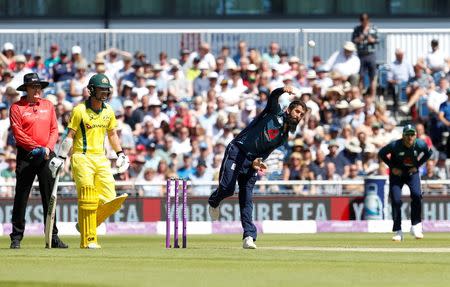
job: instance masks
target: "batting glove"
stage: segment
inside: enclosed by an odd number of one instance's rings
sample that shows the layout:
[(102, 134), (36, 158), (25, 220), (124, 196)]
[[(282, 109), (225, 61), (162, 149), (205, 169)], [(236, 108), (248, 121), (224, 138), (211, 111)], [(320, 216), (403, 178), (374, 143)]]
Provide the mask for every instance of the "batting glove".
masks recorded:
[(129, 167), (130, 163), (129, 159), (123, 152), (119, 152), (117, 153), (118, 157), (116, 161), (116, 165), (118, 173), (122, 173), (126, 171)]
[(64, 168), (64, 159), (63, 159), (59, 157), (54, 157), (50, 160), (49, 164), (49, 168), (52, 174), (52, 177), (55, 178), (58, 171), (59, 170)]

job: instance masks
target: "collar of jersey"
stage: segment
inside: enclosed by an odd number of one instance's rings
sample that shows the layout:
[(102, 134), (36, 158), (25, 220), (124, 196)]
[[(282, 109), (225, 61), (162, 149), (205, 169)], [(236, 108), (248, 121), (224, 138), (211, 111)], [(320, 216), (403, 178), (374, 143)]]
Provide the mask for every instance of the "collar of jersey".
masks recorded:
[(96, 114), (100, 114), (102, 111), (102, 110), (106, 108), (106, 106), (104, 102), (102, 102), (102, 107), (99, 111), (95, 111), (92, 107), (90, 102), (90, 98), (88, 98), (85, 102), (86, 107), (90, 109), (96, 113)]

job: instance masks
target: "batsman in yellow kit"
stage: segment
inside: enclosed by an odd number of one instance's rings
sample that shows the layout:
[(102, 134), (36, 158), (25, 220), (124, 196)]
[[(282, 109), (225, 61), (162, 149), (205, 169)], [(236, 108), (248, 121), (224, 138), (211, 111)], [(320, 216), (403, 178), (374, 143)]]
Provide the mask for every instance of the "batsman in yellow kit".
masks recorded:
[(117, 155), (116, 166), (119, 173), (129, 168), (129, 159), (122, 151), (119, 138), (116, 131), (117, 125), (113, 109), (105, 102), (111, 93), (111, 85), (108, 78), (103, 74), (96, 74), (90, 78), (88, 86), (90, 97), (84, 102), (79, 104), (73, 109), (71, 119), (68, 126), (69, 130), (59, 149), (58, 156), (52, 159), (49, 166), (55, 176), (57, 170), (63, 167), (65, 159), (72, 147), (73, 152), (71, 157), (72, 173), (76, 186), (78, 198), (78, 228), (81, 235), (81, 248), (96, 249), (101, 248), (97, 241), (97, 235), (96, 228), (108, 217), (120, 209), (128, 194), (116, 197), (115, 185), (110, 162), (106, 155), (104, 143), (107, 134), (110, 143)]

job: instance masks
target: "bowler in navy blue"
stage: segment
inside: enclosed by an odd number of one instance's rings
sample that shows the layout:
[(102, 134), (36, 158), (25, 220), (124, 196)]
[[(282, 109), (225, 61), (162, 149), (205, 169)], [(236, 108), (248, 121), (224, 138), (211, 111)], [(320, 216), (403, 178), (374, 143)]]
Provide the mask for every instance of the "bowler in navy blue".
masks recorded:
[(420, 176), (418, 171), (419, 167), (425, 163), (429, 159), (432, 154), (431, 150), (423, 140), (417, 138), (416, 128), (413, 125), (409, 124), (403, 128), (403, 134), (401, 139), (391, 142), (379, 151), (379, 157), (390, 167), (389, 186), (389, 194), (391, 201), (392, 208), (393, 228), (393, 232), (401, 231), (401, 209), (402, 203), (401, 196), (402, 188), (404, 184), (408, 185), (410, 192), (410, 196), (412, 200), (411, 205), (411, 222), (413, 227), (421, 222), (421, 212), (422, 194), (420, 180)]
[(253, 203), (252, 199), (253, 195), (253, 188), (257, 179), (258, 171), (263, 171), (267, 168), (263, 161), (269, 156), (272, 151), (286, 143), (289, 132), (295, 132), (297, 126), (304, 116), (307, 110), (305, 103), (299, 100), (292, 101), (286, 110), (282, 110), (278, 102), (279, 97), (284, 93), (294, 94), (294, 88), (288, 86), (273, 90), (268, 99), (265, 109), (244, 129), (230, 143), (226, 149), (220, 170), (219, 179), (219, 186), (211, 195), (208, 199), (210, 207), (217, 208), (222, 200), (234, 194), (236, 182), (239, 184), (239, 201), (242, 226), (244, 230), (243, 234), (243, 238), (251, 236), (255, 242), (257, 235), (257, 231), (252, 219)]

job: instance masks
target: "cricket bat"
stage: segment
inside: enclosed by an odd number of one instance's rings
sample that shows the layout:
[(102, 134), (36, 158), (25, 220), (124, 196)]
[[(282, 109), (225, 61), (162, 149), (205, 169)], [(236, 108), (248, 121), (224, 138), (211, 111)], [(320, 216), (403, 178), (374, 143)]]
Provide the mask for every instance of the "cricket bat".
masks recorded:
[(52, 248), (51, 244), (52, 240), (52, 234), (55, 216), (57, 200), (57, 192), (59, 180), (59, 170), (58, 168), (56, 175), (57, 173), (54, 183), (51, 195), (48, 206), (48, 211), (46, 216), (45, 237), (46, 248)]

